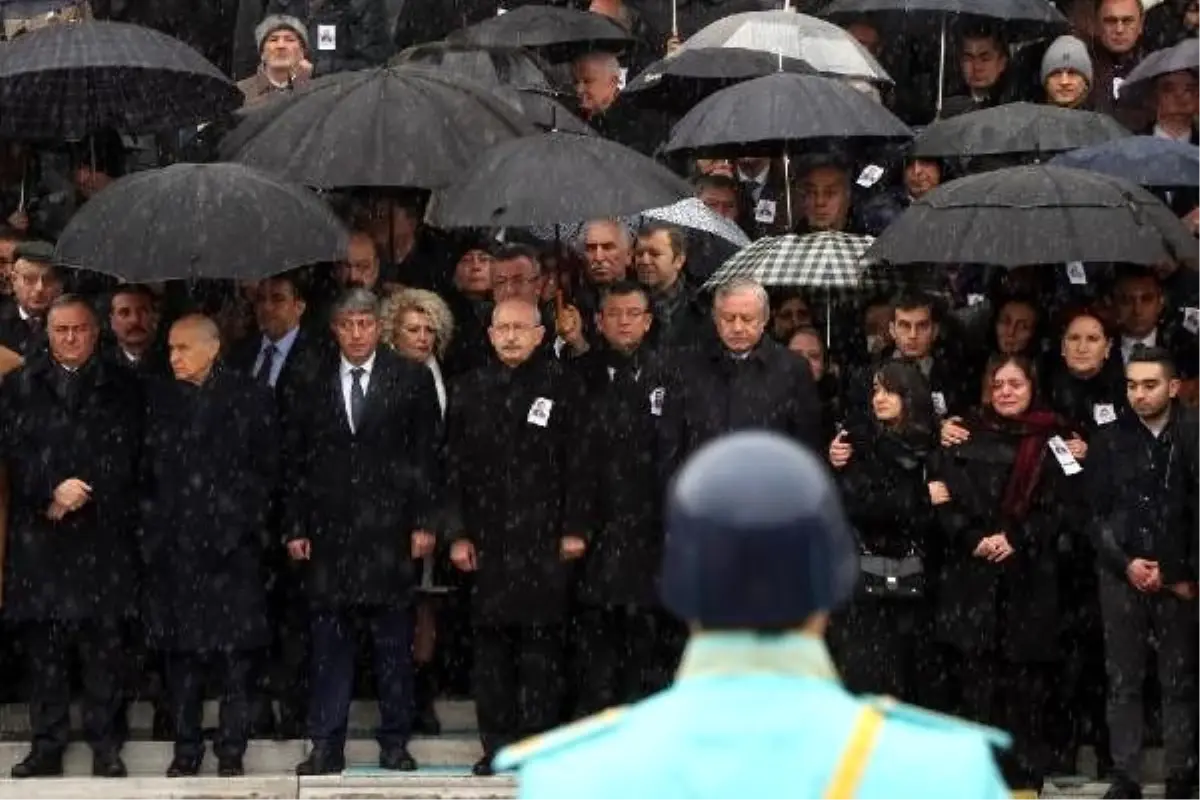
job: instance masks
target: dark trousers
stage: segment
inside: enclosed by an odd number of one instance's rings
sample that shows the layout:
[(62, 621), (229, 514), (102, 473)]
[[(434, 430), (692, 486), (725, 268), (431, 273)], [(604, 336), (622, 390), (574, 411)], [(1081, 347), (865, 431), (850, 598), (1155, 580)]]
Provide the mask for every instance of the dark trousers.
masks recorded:
[(680, 655), (685, 636), (682, 626), (659, 610), (628, 606), (615, 607), (586, 607), (578, 616), (578, 642), (575, 657), (577, 665), (575, 672), (578, 682), (576, 716), (591, 715), (615, 705), (637, 702), (669, 685)]
[(844, 610), (833, 616), (829, 633), (830, 647), (845, 685), (851, 692), (892, 696), (909, 703), (929, 706), (934, 698), (930, 690), (936, 678), (932, 674), (929, 648), (931, 615), (929, 602), (925, 598), (885, 599), (856, 597)]
[(253, 661), (249, 654), (234, 650), (203, 653), (191, 652), (170, 652), (167, 656), (167, 679), (172, 719), (175, 725), (175, 756), (187, 759), (200, 759), (204, 751), (202, 724), (203, 706), (207, 673), (211, 669), (216, 671), (221, 689), (218, 729), (213, 750), (219, 758), (241, 758), (245, 753), (249, 733), (250, 715), (249, 694)]
[(474, 682), (477, 716), (485, 756), (490, 757), (500, 749), (520, 739), (540, 733), (558, 724), (561, 710), (564, 633), (560, 626), (514, 626), (476, 626), (474, 630)]
[(1047, 755), (1044, 744), (1045, 711), (1049, 695), (1049, 675), (1053, 674), (1054, 664), (1015, 664), (995, 654), (967, 654), (963, 661), (962, 694), (964, 713), (969, 719), (1008, 731), (1014, 740), (1011, 750), (998, 754), (997, 760), (1006, 781), (1014, 790), (1041, 789), (1044, 781)]
[(96, 754), (117, 752), (121, 745), (115, 722), (122, 706), (124, 651), (122, 645), (122, 627), (120, 621), (96, 619), (70, 622), (47, 620), (28, 623), (24, 634), (29, 663), (30, 701), (29, 710), (34, 750), (61, 753), (67, 747), (70, 729), (71, 669), (73, 656), (78, 656), (83, 688), (82, 706), (84, 736)]
[(406, 746), (411, 734), (413, 706), (412, 615), (408, 606), (312, 610), (312, 666), (308, 726), (314, 747), (334, 753), (343, 753), (347, 732), (347, 725), (355, 678), (356, 627), (369, 626), (373, 649), (373, 660), (381, 723), (376, 735), (382, 749), (387, 750)]
[(1109, 691), (1107, 713), (1114, 770), (1135, 781), (1140, 781), (1144, 723), (1143, 692), (1148, 648), (1157, 647), (1157, 661), (1163, 708), (1162, 721), (1166, 774), (1169, 779), (1190, 779), (1196, 768), (1197, 642), (1197, 604), (1177, 597), (1165, 589), (1155, 595), (1138, 592), (1121, 577), (1103, 571), (1100, 576), (1100, 599), (1103, 618)]

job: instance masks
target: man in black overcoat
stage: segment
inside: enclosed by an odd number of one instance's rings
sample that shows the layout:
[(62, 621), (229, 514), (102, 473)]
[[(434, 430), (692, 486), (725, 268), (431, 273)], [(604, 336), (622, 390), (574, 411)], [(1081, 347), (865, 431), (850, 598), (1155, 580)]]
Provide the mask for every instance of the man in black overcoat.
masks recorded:
[(363, 288), (347, 290), (333, 308), (332, 328), (340, 350), (304, 389), (303, 400), (286, 413), (284, 438), (285, 532), (290, 557), (305, 565), (304, 583), (310, 604), (312, 645), (312, 686), (308, 725), (313, 751), (297, 768), (298, 775), (329, 774), (343, 770), (346, 728), (354, 677), (355, 626), (369, 626), (374, 646), (374, 662), (380, 709), (380, 768), (411, 771), (417, 767), (406, 746), (411, 732), (413, 698), (411, 598), (418, 574), (413, 561), (431, 554), (436, 540), (432, 531), (438, 503), (433, 480), (441, 415), (432, 374), (424, 365), (408, 362), (380, 344), (380, 311), (377, 297)]
[(447, 502), (452, 563), (462, 571), (475, 573), (472, 601), (476, 704), (484, 756), (473, 768), (476, 775), (490, 775), (492, 756), (504, 746), (557, 725), (561, 711), (564, 627), (575, 561), (586, 549), (584, 533), (565, 529), (565, 499), (582, 467), (578, 436), (583, 394), (580, 379), (540, 346), (545, 332), (537, 306), (527, 300), (514, 298), (497, 302), (488, 332), (498, 357), (495, 362), (463, 375), (453, 385), (447, 418), (448, 456)]
[(279, 438), (270, 390), (218, 364), (220, 341), (217, 325), (207, 317), (191, 314), (173, 324), (168, 338), (173, 377), (149, 385), (143, 458), (141, 544), (146, 565), (145, 618), (152, 641), (167, 654), (167, 681), (176, 731), (174, 756), (167, 777), (196, 776), (203, 760), (202, 707), (206, 667), (218, 673), (221, 690), (220, 722), (214, 744), (220, 776), (241, 776), (249, 731), (249, 692), (253, 651), (270, 643), (261, 563), (263, 547), (261, 531), (266, 522), (279, 472)]
[(14, 778), (61, 775), (70, 726), (71, 662), (77, 654), (82, 671), (84, 734), (93, 751), (93, 775), (120, 778), (127, 773), (119, 754), (122, 741), (113, 726), (121, 707), (122, 626), (137, 604), (136, 546), (137, 462), (141, 441), (143, 399), (136, 377), (98, 358), (99, 323), (90, 304), (75, 295), (56, 298), (47, 316), (49, 351), (34, 353), (23, 367), (5, 379), (0, 395), (1, 446), (10, 486), (4, 582), (5, 617), (23, 626), (30, 666), (30, 723), (34, 740), (30, 754), (11, 771)]

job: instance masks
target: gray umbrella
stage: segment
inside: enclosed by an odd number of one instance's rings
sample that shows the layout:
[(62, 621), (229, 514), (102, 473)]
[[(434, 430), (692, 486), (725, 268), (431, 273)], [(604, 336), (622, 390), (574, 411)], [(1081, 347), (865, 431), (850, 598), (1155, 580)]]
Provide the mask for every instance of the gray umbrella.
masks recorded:
[(742, 151), (749, 147), (759, 150), (779, 151), (795, 142), (825, 138), (842, 140), (905, 141), (912, 137), (912, 131), (878, 102), (840, 81), (813, 75), (779, 73), (741, 83), (715, 93), (701, 102), (675, 125), (665, 151), (713, 152), (719, 150)]
[(1122, 105), (1137, 105), (1145, 102), (1147, 94), (1159, 76), (1175, 72), (1200, 70), (1200, 41), (1196, 38), (1188, 38), (1171, 47), (1154, 51), (1144, 58), (1129, 74), (1120, 88), (1118, 102)]
[(974, 264), (1012, 267), (1041, 264), (1115, 262), (1152, 265), (1173, 261), (1196, 262), (1196, 241), (1163, 203), (1140, 187), (1120, 179), (1088, 171), (1044, 165), (1000, 169), (948, 182), (913, 203), (874, 243), (866, 258), (893, 264)]
[(762, 11), (736, 14), (720, 19), (699, 31), (684, 42), (680, 51), (695, 49), (729, 47), (763, 51), (787, 58), (802, 60), (824, 74), (890, 83), (891, 79), (881, 65), (856, 40), (840, 27), (824, 20), (791, 11)]
[(87, 202), (70, 222), (56, 244), (55, 261), (70, 267), (84, 268), (136, 282), (176, 279), (257, 279), (309, 264), (339, 260), (345, 253), (347, 230), (324, 202), (304, 187), (280, 183), (265, 174), (238, 164), (218, 163), (210, 164), (177, 164), (163, 169), (143, 171), (124, 177)]
[(1037, 104), (1019, 102), (989, 108), (934, 122), (918, 135), (912, 144), (911, 157), (942, 158), (1025, 154), (1046, 155), (1102, 143), (1133, 135), (1108, 115)]

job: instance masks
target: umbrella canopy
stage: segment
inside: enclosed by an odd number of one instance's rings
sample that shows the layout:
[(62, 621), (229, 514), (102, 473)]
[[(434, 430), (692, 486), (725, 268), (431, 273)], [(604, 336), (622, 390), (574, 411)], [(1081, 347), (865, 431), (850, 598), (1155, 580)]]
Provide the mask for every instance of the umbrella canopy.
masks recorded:
[(1106, 143), (1061, 154), (1050, 161), (1051, 165), (1088, 170), (1124, 179), (1141, 186), (1166, 189), (1200, 186), (1200, 148), (1188, 143), (1151, 136), (1132, 136)]
[(1127, 181), (1091, 172), (1055, 166), (1035, 165), (995, 170), (948, 182), (919, 199), (881, 234), (867, 254), (870, 259), (896, 264), (977, 264), (1010, 267), (1078, 262), (1119, 262), (1152, 265), (1173, 261), (1196, 261), (1196, 241), (1165, 205), (1145, 190)]
[(752, 279), (764, 286), (815, 289), (859, 290), (872, 291), (889, 287), (893, 283), (886, 272), (871, 269), (861, 260), (874, 241), (872, 237), (829, 231), (823, 231), (803, 235), (791, 234), (761, 238), (731, 257), (707, 280), (706, 287), (712, 288), (736, 279)]
[(737, 224), (713, 211), (697, 198), (687, 198), (671, 205), (646, 211), (641, 215), (647, 219), (710, 234), (739, 247), (744, 247), (750, 244), (751, 240)]
[(461, 178), (443, 192), (435, 193), (428, 216), (430, 223), (442, 227), (520, 227), (557, 224), (624, 215), (670, 204), (692, 195), (690, 186), (664, 167), (637, 152), (604, 138), (554, 132), (511, 140), (488, 150)]
[(1009, 41), (1021, 41), (1047, 37), (1067, 30), (1070, 24), (1053, 5), (1045, 0), (834, 0), (819, 13), (821, 17), (844, 24), (869, 15), (881, 14), (900, 15), (937, 25), (943, 18), (952, 17), (958, 25), (974, 25), (984, 21), (1000, 25)]
[(515, 107), (519, 108), (525, 117), (542, 131), (562, 131), (586, 135), (596, 135), (595, 131), (586, 123), (555, 98), (554, 94), (531, 89), (512, 90), (500, 87), (495, 90), (501, 98), (512, 101)]
[(359, 187), (401, 187), (434, 189), (448, 185), (484, 150), (499, 142), (535, 132), (534, 126), (511, 104), (505, 102), (484, 86), (425, 66), (402, 65), (333, 75), (316, 80), (290, 97), (250, 114), (222, 147), (223, 155), (290, 181), (320, 188)]
[(456, 44), (472, 44), (493, 47), (526, 47), (540, 50), (546, 58), (554, 62), (570, 59), (573, 55), (595, 49), (620, 51), (632, 43), (630, 35), (614, 21), (601, 14), (547, 5), (525, 5), (455, 32), (447, 37), (447, 41)]
[(784, 58), (760, 51), (735, 48), (686, 49), (656, 62), (628, 83), (621, 95), (641, 105), (684, 113), (697, 103), (715, 92), (746, 80), (782, 72), (811, 74), (816, 71), (807, 63), (798, 59)]
[(47, 26), (20, 36), (0, 49), (0, 136), (27, 139), (76, 139), (106, 128), (135, 134), (171, 130), (214, 119), (242, 105), (242, 92), (201, 54), (176, 39), (149, 28), (117, 22), (87, 21)]
[(917, 158), (944, 158), (993, 155), (1041, 154), (1047, 155), (1127, 137), (1133, 135), (1108, 115), (1023, 102), (1017, 102), (993, 107), (934, 122), (922, 131), (913, 142), (911, 156)]
[(502, 85), (518, 89), (535, 89), (550, 92), (558, 90), (549, 74), (549, 67), (530, 51), (521, 48), (505, 47), (488, 47), (467, 43), (434, 42), (411, 47), (391, 59), (393, 64), (409, 63), (437, 67), (451, 74), (467, 78), (488, 86)]
[(1174, 72), (1189, 70), (1193, 71), (1200, 70), (1200, 40), (1193, 37), (1179, 42), (1171, 47), (1155, 51), (1144, 58), (1129, 74), (1124, 83), (1123, 89), (1146, 81), (1150, 81), (1162, 75)]
[(850, 34), (832, 23), (810, 16), (790, 11), (763, 11), (730, 15), (709, 25), (684, 42), (679, 52), (696, 49), (733, 48), (757, 50), (806, 62), (821, 73), (887, 83), (892, 82), (886, 71)]
[(176, 279), (258, 279), (309, 264), (342, 259), (348, 242), (346, 229), (324, 202), (303, 187), (281, 183), (262, 173), (238, 164), (216, 163), (212, 164), (178, 164), (161, 169), (138, 172), (117, 181), (88, 201), (72, 219), (59, 239), (54, 257), (59, 264), (106, 273), (131, 282)]
[(722, 150), (781, 149), (794, 142), (825, 138), (877, 142), (909, 140), (912, 136), (911, 130), (879, 103), (843, 82), (818, 76), (779, 73), (754, 79), (720, 91), (704, 100), (675, 125), (665, 152), (715, 153)]

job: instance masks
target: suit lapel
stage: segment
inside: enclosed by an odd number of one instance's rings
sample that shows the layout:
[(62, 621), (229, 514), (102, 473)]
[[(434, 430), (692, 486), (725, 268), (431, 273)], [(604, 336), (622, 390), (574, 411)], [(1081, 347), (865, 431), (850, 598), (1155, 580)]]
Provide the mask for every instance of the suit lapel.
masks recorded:
[(388, 392), (388, 385), (392, 378), (394, 365), (385, 350), (381, 346), (377, 351), (373, 370), (368, 384), (365, 398), (366, 402), (359, 429), (359, 433), (370, 430), (379, 417), (385, 401), (385, 396)]

